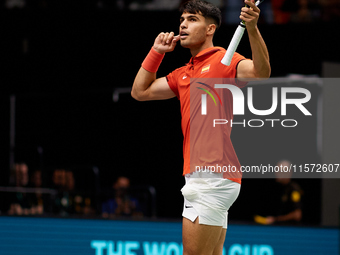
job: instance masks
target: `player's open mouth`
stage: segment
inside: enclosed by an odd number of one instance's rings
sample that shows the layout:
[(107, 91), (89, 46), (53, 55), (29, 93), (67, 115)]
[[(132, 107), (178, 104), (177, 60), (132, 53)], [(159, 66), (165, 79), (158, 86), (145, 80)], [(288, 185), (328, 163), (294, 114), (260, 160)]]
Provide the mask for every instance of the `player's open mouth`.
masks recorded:
[(188, 34), (187, 33), (182, 31), (181, 33), (180, 31), (180, 38), (181, 40), (187, 38)]

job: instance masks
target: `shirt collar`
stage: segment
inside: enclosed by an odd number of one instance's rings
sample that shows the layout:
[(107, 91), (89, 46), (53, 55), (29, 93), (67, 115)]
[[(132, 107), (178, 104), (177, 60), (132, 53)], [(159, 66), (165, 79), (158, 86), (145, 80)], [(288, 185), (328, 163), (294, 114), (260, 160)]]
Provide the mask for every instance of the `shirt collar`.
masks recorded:
[(194, 57), (191, 58), (189, 64), (192, 64), (197, 61), (200, 61), (213, 54), (218, 51), (222, 50), (224, 48), (218, 47), (210, 47), (206, 49), (205, 49), (200, 52)]

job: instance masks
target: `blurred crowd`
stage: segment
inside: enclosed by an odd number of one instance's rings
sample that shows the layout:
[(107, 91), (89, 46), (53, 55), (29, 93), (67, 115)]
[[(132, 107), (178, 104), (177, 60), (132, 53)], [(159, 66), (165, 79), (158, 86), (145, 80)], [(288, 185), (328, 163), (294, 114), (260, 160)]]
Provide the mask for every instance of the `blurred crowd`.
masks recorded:
[[(72, 170), (61, 168), (55, 168), (51, 174), (45, 174), (40, 170), (30, 171), (28, 166), (25, 162), (15, 163), (11, 170), (9, 183), (9, 187), (2, 187), (0, 203), (0, 211), (2, 214), (15, 215), (47, 215), (70, 216), (88, 216), (92, 217), (97, 216), (105, 218), (124, 217), (143, 217), (147, 213), (137, 198), (132, 195), (130, 179), (124, 176), (119, 176), (113, 183), (111, 187), (104, 188), (100, 190), (93, 190), (92, 185), (88, 183), (88, 189), (78, 189), (76, 183), (82, 180), (76, 180), (74, 172)], [(148, 191), (141, 189), (137, 193), (144, 195)], [(47, 180), (43, 184), (43, 179)]]
[[(62, 168), (54, 168), (49, 175), (48, 171), (35, 170), (31, 171), (25, 162), (15, 163), (11, 170), (8, 187), (0, 187), (0, 214), (7, 215), (21, 215), (25, 216), (29, 215), (69, 217), (99, 217), (107, 219), (124, 218), (134, 218), (151, 217), (156, 215), (151, 213), (157, 208), (151, 208), (156, 205), (150, 202), (150, 193), (147, 187), (140, 187), (131, 185), (131, 180), (125, 176), (117, 176), (107, 187), (93, 188), (96, 177), (92, 176), (86, 178), (88, 174), (84, 168), (77, 174), (74, 174), (78, 171)], [(257, 208), (259, 214), (254, 216), (254, 221), (259, 224), (287, 224), (291, 225), (300, 223), (302, 218), (303, 191), (298, 184), (293, 180), (291, 172), (283, 173), (276, 173), (275, 180), (269, 180), (277, 185), (269, 185), (270, 195), (266, 195), (270, 200), (266, 200), (271, 206), (264, 210), (260, 204)], [(292, 163), (287, 160), (282, 160), (277, 163), (278, 166), (288, 166)], [(81, 183), (82, 181), (84, 185), (76, 185)]]
[[(23, 192), (18, 190), (18, 192), (8, 193), (7, 197), (9, 204), (8, 214), (13, 215), (13, 214), (18, 215), (41, 214), (44, 212), (43, 205), (42, 194), (38, 192), (34, 193), (29, 193)], [(37, 170), (32, 174), (31, 181), (29, 178), (28, 166), (24, 163), (18, 163), (14, 165), (11, 171), (10, 184), (17, 188), (36, 187), (41, 187), (41, 172)]]
[[(320, 21), (327, 22), (336, 21), (340, 19), (340, 1), (336, 0), (268, 0), (261, 3), (262, 21), (271, 24), (303, 23)], [(147, 10), (174, 10), (178, 9), (179, 5), (186, 0), (115, 0), (117, 1), (107, 0), (75, 1), (29, 0), (4, 0), (3, 6), (8, 9), (20, 8), (37, 9), (63, 9), (66, 7), (70, 9), (88, 10), (103, 9), (123, 11), (126, 10), (132, 11)], [(237, 23), (240, 9), (244, 4), (243, 0), (207, 0), (220, 7), (223, 13), (225, 23), (230, 24)]]

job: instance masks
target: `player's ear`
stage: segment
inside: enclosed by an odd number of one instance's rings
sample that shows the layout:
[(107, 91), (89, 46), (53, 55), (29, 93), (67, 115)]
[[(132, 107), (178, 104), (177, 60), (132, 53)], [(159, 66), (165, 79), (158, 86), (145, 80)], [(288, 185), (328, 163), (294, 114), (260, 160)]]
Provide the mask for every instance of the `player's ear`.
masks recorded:
[(207, 28), (207, 35), (213, 35), (215, 33), (216, 29), (216, 25), (212, 23), (213, 24), (209, 24)]

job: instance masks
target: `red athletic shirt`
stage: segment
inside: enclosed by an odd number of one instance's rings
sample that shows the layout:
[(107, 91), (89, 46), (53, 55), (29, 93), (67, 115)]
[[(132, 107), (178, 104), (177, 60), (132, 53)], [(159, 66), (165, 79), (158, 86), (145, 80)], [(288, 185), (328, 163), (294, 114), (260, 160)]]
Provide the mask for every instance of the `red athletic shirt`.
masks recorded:
[[(212, 83), (209, 89), (201, 85), (205, 78), (206, 82), (219, 80), (224, 83), (227, 78), (236, 78), (236, 69), (239, 62), (245, 59), (242, 55), (235, 53), (232, 59), (230, 66), (225, 66), (221, 62), (226, 50), (220, 47), (211, 47), (202, 51), (194, 57), (191, 58), (189, 63), (182, 67), (175, 70), (166, 76), (167, 81), (169, 86), (180, 101), (182, 120), (181, 125), (184, 138), (183, 147), (184, 160), (183, 175), (193, 172), (195, 169), (194, 163), (189, 161), (193, 161), (200, 166), (206, 165), (233, 166), (237, 168), (238, 173), (234, 174), (222, 174), (225, 178), (241, 183), (240, 164), (230, 139), (231, 129), (231, 125), (220, 125), (216, 129), (212, 129), (212, 124), (206, 120), (208, 115), (212, 118), (211, 109), (218, 109), (214, 106), (207, 105), (210, 114), (203, 116), (201, 114), (201, 95), (197, 96), (193, 99), (192, 93), (198, 91), (197, 85), (211, 91)], [(232, 95), (228, 89), (213, 89), (214, 93), (218, 90), (219, 96), (211, 92), (211, 98), (206, 99), (212, 104), (212, 96), (219, 103), (223, 104), (224, 109), (223, 118), (230, 120), (233, 119), (232, 108), (233, 110)], [(193, 120), (201, 124), (193, 126)], [(245, 85), (236, 85), (236, 86), (241, 87)], [(203, 138), (202, 134), (205, 134)]]

